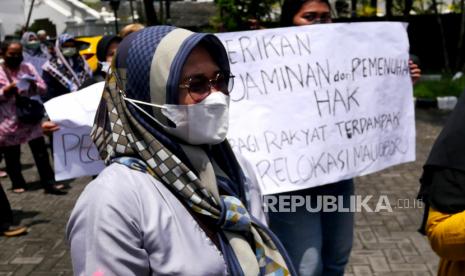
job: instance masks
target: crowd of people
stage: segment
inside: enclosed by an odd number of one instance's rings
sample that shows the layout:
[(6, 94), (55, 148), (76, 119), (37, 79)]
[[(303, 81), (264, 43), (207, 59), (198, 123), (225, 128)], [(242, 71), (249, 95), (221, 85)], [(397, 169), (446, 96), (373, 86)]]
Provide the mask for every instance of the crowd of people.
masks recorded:
[[(19, 103), (23, 97), (40, 102), (78, 90), (95, 83), (105, 81), (105, 87), (91, 135), (107, 167), (88, 185), (78, 200), (69, 220), (67, 231), (75, 275), (139, 275), (162, 274), (195, 275), (343, 275), (351, 252), (354, 227), (354, 212), (307, 212), (305, 207), (297, 208), (296, 212), (263, 212), (260, 190), (250, 164), (231, 149), (226, 139), (228, 124), (229, 96), (234, 80), (223, 45), (215, 36), (168, 26), (143, 27), (137, 23), (123, 28), (119, 36), (103, 36), (97, 46), (98, 68), (93, 73), (79, 52), (83, 44), (67, 33), (60, 35), (53, 46), (43, 39), (44, 33), (25, 32), (21, 41), (6, 41), (1, 46), (0, 89), (0, 153), (5, 160), (6, 171), (11, 180), (13, 193), (24, 193), (28, 188), (21, 173), (20, 144), (29, 143), (44, 192), (55, 195), (66, 195), (65, 187), (54, 180), (44, 136), (59, 129), (59, 125), (49, 120), (26, 121)], [(464, 198), (463, 190), (463, 150), (457, 150), (463, 139), (454, 134), (461, 122), (456, 114), (454, 121), (441, 135), (425, 167), (421, 195), (431, 207), (425, 215), (423, 230), (431, 240), (433, 247), (442, 257), (440, 275), (458, 275), (465, 272), (465, 234), (463, 230)], [(330, 3), (326, 0), (285, 0), (282, 7), (281, 27), (298, 26), (332, 22)], [(353, 179), (278, 195), (320, 196), (329, 195), (343, 199), (343, 205), (348, 206), (355, 191)], [(15, 226), (10, 206), (4, 190), (0, 189), (0, 227), (5, 236), (16, 236), (28, 231), (25, 227)], [(415, 63), (410, 62), (410, 74), (414, 84), (422, 73)], [(462, 155), (451, 161), (448, 152), (458, 152)], [(156, 55), (165, 55), (164, 59), (156, 60)], [(452, 241), (444, 235), (455, 235)], [(455, 202), (448, 202), (452, 194)]]
[[(47, 148), (45, 135), (52, 145), (53, 138), (50, 134), (59, 129), (58, 125), (51, 121), (46, 119), (42, 103), (61, 95), (79, 90), (94, 83), (104, 81), (112, 58), (122, 37), (111, 35), (102, 37), (97, 46), (97, 56), (99, 64), (93, 73), (85, 59), (78, 52), (87, 45), (66, 33), (59, 36), (54, 44), (49, 41), (44, 30), (37, 33), (25, 32), (20, 40), (9, 40), (1, 43), (0, 61), (0, 155), (5, 161), (6, 172), (4, 176), (8, 175), (12, 184), (12, 193), (23, 193), (27, 191), (28, 186), (22, 174), (22, 167), (20, 159), (21, 151), (21, 145), (27, 143), (32, 153), (40, 179), (40, 183), (45, 193), (55, 195), (63, 195), (67, 194), (65, 185), (56, 183)], [(27, 227), (16, 225), (8, 199), (0, 184), (0, 232), (6, 236), (16, 236), (26, 233)], [(123, 31), (129, 33), (138, 29), (140, 25), (126, 27)], [(31, 105), (38, 108), (30, 108)]]

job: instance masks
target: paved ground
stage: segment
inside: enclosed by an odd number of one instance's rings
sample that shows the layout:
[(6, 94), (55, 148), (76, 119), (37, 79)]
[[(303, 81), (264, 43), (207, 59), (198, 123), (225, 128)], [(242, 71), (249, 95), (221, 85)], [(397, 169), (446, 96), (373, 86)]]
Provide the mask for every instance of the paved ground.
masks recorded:
[[(417, 110), (417, 162), (397, 166), (369, 176), (361, 177), (356, 180), (356, 193), (360, 195), (373, 195), (375, 199), (382, 195), (387, 195), (393, 207), (393, 213), (357, 213), (354, 246), (346, 275), (436, 275), (438, 257), (432, 252), (426, 239), (417, 232), (423, 210), (414, 204), (422, 165), (426, 158), (432, 143), (442, 127), (447, 114), (433, 110)], [(69, 195), (60, 197), (43, 194), (36, 183), (32, 183), (33, 190), (19, 195), (7, 191), (16, 216), (23, 224), (31, 227), (28, 235), (16, 238), (0, 237), (0, 275), (72, 275), (69, 253), (64, 237), (64, 230), (70, 212), (78, 196), (90, 178), (81, 178), (72, 182)], [(24, 146), (23, 160), (25, 177), (30, 182), (37, 181), (38, 177), (29, 152)], [(3, 188), (8, 190), (11, 185), (8, 179), (2, 179)]]

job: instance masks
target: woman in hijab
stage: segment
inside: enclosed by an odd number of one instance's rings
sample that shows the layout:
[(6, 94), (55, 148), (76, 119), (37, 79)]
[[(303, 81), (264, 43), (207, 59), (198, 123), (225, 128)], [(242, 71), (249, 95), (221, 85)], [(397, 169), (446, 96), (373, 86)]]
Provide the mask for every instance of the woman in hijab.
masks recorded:
[(21, 43), (23, 46), (23, 51), (24, 61), (32, 64), (40, 76), (42, 75), (42, 66), (49, 60), (50, 56), (46, 48), (44, 48), (39, 40), (37, 35), (33, 32), (27, 32), (22, 35)]
[(97, 46), (97, 56), (104, 79), (110, 68), (111, 62), (122, 39), (118, 36), (112, 35), (107, 35), (109, 36), (104, 36), (99, 42)]
[(73, 36), (65, 33), (59, 36), (55, 44), (54, 54), (47, 63), (44, 64), (43, 69), (43, 78), (47, 85), (48, 89), (43, 101), (71, 92), (77, 91), (86, 79), (92, 77), (92, 73), (90, 68), (87, 64), (83, 57), (79, 55), (79, 51), (82, 47), (84, 43), (75, 40)]
[(425, 210), (424, 217), (420, 232), (427, 235), (433, 249), (441, 258), (437, 275), (443, 276), (448, 275), (465, 275), (465, 151), (464, 143), (465, 139), (465, 91), (460, 98), (454, 110), (448, 119), (443, 129), (434, 144), (426, 163), (423, 168), (423, 174), (420, 180), (421, 184), (419, 197), (425, 204)]
[(118, 36), (112, 35), (106, 35), (108, 36), (103, 36), (100, 40), (97, 45), (97, 53), (96, 53), (98, 61), (98, 66), (97, 70), (93, 74), (92, 78), (87, 79), (82, 85), (81, 89), (101, 81), (105, 81), (106, 76), (108, 71), (109, 71), (111, 62), (118, 46), (122, 39)]
[[(97, 56), (99, 63), (97, 70), (94, 72), (92, 77), (84, 81), (80, 88), (81, 89), (89, 86), (99, 82), (105, 81), (106, 76), (109, 71), (111, 62), (118, 46), (122, 39), (117, 36), (109, 35), (102, 38), (97, 45)], [(50, 134), (55, 131), (59, 130), (59, 126), (55, 122), (51, 121), (44, 121), (42, 124), (42, 128), (45, 134)]]
[(19, 42), (11, 41), (2, 43), (2, 50), (5, 60), (4, 64), (0, 66), (0, 151), (4, 154), (6, 165), (6, 170), (11, 180), (13, 188), (13, 192), (20, 193), (25, 192), (26, 184), (21, 172), (20, 149), (21, 144), (28, 143), (31, 149), (40, 177), (41, 183), (47, 193), (57, 194), (59, 195), (64, 194), (55, 183), (53, 171), (51, 167), (40, 124), (40, 121), (35, 123), (21, 121), (18, 117), (16, 104), (20, 96), (25, 97), (29, 97), (45, 93), (46, 85), (30, 63), (23, 62), (23, 51), (22, 46)]
[(280, 243), (259, 219), (263, 220), (256, 179), (252, 173), (242, 170), (225, 137), (228, 127), (229, 92), (233, 81), (230, 71), (226, 52), (220, 41), (213, 35), (197, 33), (168, 26), (150, 27), (130, 35), (122, 41), (113, 60), (112, 75), (107, 81), (92, 133), (94, 141), (108, 167), (85, 188), (72, 213), (67, 228), (74, 271), (78, 275), (191, 275), (287, 275), (295, 273)]

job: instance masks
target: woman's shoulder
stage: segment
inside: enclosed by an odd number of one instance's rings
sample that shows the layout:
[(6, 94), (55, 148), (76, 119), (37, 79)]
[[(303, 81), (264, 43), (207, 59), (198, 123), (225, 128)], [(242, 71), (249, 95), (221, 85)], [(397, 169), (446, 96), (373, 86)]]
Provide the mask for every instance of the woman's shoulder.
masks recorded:
[(142, 223), (144, 219), (144, 211), (150, 206), (151, 214), (155, 217), (160, 216), (159, 212), (162, 208), (164, 197), (157, 188), (161, 183), (149, 175), (129, 168), (120, 164), (114, 163), (104, 169), (94, 180), (89, 183), (79, 197), (73, 209), (70, 219), (68, 227), (72, 228), (76, 225), (100, 225), (104, 224), (103, 218), (117, 217), (121, 220), (127, 222), (132, 221), (138, 224)]
[(250, 161), (243, 156), (240, 152), (236, 151), (234, 151), (235, 156), (243, 172), (246, 179), (246, 181), (247, 189), (252, 190), (257, 193), (261, 195), (261, 188), (260, 188), (257, 176)]
[(168, 205), (174, 204), (173, 201), (178, 201), (164, 185), (157, 179), (147, 173), (132, 169), (123, 164), (113, 163), (105, 168), (94, 180), (90, 182), (80, 196), (76, 205), (75, 209), (84, 208), (91, 208), (95, 209), (108, 208), (124, 209), (128, 212), (141, 215), (141, 210), (152, 209), (152, 214), (158, 210), (164, 209)]
[[(215, 271), (214, 276), (222, 273), (224, 269), (224, 262), (215, 247), (208, 242), (208, 238), (201, 230), (186, 208), (169, 191), (163, 184), (148, 174), (134, 170), (120, 164), (112, 164), (102, 171), (99, 176), (88, 185), (74, 208), (67, 225), (67, 238), (71, 248), (71, 254), (76, 274), (83, 274), (90, 275), (98, 269), (107, 267), (109, 271), (113, 271), (118, 275), (148, 275), (150, 269), (154, 274), (165, 274), (169, 272), (181, 275), (192, 274), (192, 266), (186, 265), (186, 260), (188, 264), (203, 264), (195, 267), (194, 271), (202, 271), (194, 275), (204, 275), (209, 271)], [(199, 250), (208, 258), (198, 257)], [(183, 260), (179, 256), (189, 256)]]
[(127, 200), (136, 197), (148, 189), (152, 188), (151, 185), (158, 185), (159, 181), (147, 174), (130, 168), (124, 165), (116, 163), (113, 163), (105, 168), (95, 179), (88, 184), (81, 196), (82, 197), (96, 197), (100, 198), (105, 197), (110, 198), (114, 197)]

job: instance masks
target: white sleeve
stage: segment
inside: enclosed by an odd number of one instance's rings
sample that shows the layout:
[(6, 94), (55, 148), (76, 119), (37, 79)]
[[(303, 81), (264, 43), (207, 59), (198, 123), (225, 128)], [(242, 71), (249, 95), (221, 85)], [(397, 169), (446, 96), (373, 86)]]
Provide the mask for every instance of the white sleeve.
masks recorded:
[(268, 217), (264, 210), (264, 205), (263, 201), (262, 194), (255, 172), (254, 172), (252, 164), (247, 160), (238, 152), (234, 152), (237, 159), (245, 175), (246, 179), (245, 191), (247, 195), (247, 199), (249, 204), (249, 210), (252, 216), (259, 220), (264, 225), (268, 226)]
[(71, 250), (74, 275), (150, 275), (150, 270), (147, 252), (143, 248), (142, 237), (140, 229), (140, 200), (136, 191), (137, 186), (129, 179), (121, 175), (110, 166), (103, 171), (100, 176), (89, 184), (78, 200), (73, 210), (67, 226), (67, 237)]

